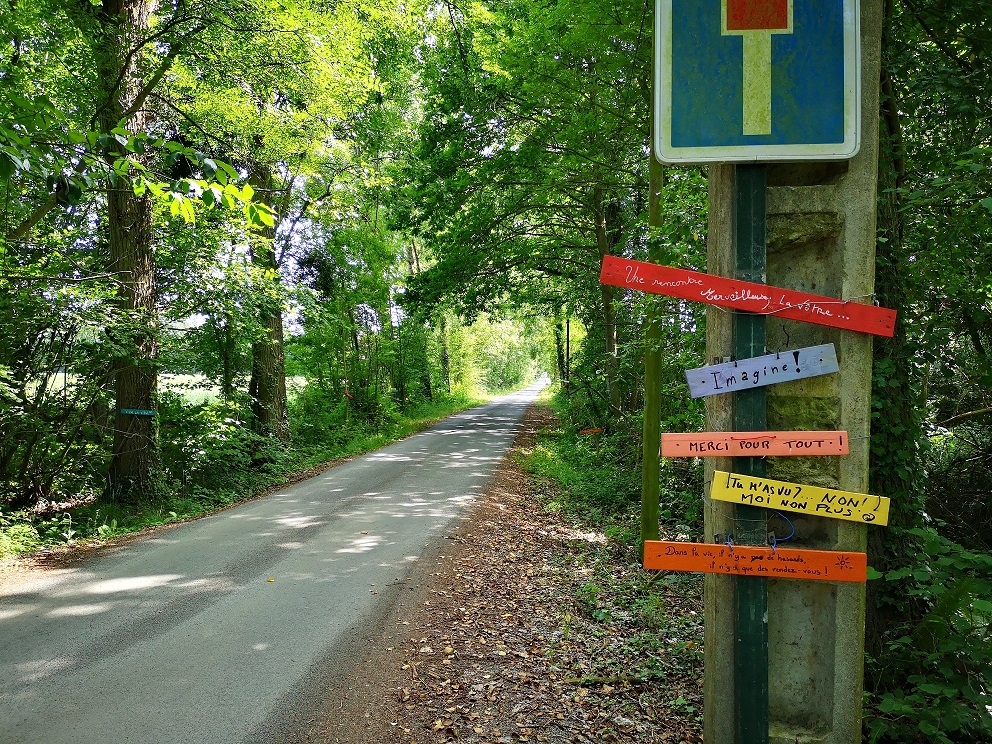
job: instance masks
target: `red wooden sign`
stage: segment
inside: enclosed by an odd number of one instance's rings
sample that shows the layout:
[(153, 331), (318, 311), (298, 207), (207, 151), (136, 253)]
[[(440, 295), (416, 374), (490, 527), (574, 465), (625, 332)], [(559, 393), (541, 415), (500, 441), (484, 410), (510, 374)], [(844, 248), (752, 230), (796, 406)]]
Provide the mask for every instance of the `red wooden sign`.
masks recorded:
[(846, 431), (780, 431), (776, 432), (717, 432), (661, 434), (661, 455), (665, 457), (796, 456), (849, 455), (849, 439)]
[(651, 570), (659, 570), (744, 575), (763, 577), (863, 583), (867, 578), (867, 557), (866, 553), (759, 547), (748, 547), (735, 545), (656, 541), (646, 541), (644, 548), (644, 568)]
[(628, 288), (745, 311), (890, 337), (894, 334), (896, 312), (889, 309), (732, 279), (649, 263), (608, 256), (604, 256), (600, 278), (601, 283)]

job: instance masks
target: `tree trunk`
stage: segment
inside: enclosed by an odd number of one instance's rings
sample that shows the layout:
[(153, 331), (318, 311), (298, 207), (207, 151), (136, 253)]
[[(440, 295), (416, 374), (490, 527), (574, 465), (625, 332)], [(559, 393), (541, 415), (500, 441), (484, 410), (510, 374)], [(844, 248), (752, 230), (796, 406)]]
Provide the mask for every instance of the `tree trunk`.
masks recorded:
[[(152, 244), (152, 209), (150, 196), (146, 193), (138, 197), (127, 185), (118, 188), (108, 187), (108, 240), (110, 271), (115, 274), (120, 287), (118, 296), (123, 320), (113, 339), (121, 350), (113, 365), (116, 405), (113, 446), (106, 497), (117, 501), (132, 501), (152, 494), (153, 474), (158, 458), (157, 426), (154, 416), (128, 413), (122, 410), (154, 411), (157, 385), (157, 323), (154, 258)], [(106, 133), (120, 125), (132, 134), (145, 131), (150, 123), (150, 113), (140, 108), (121, 121), (137, 101), (143, 86), (143, 55), (133, 51), (140, 48), (156, 3), (145, 0), (104, 0), (102, 17), (104, 54), (98, 55), (101, 80), (118, 86), (108, 91), (98, 120)], [(108, 153), (108, 165), (117, 157)]]
[(210, 321), (219, 355), (222, 367), (221, 392), (224, 400), (230, 402), (234, 396), (234, 355), (235, 343), (231, 326), (232, 320), (229, 313), (225, 313), (222, 318), (215, 314), (210, 315)]
[[(283, 442), (289, 439), (283, 329), (280, 286), (264, 287), (259, 294), (259, 336), (252, 345), (252, 364), (249, 392), (252, 402), (253, 429), (260, 435), (275, 437)], [(252, 241), (251, 254), (252, 262), (265, 282), (280, 283), (275, 251), (275, 227), (258, 230)], [(272, 172), (267, 166), (258, 166), (250, 179), (262, 201), (269, 206), (272, 202)]]
[(560, 315), (555, 320), (554, 330), (555, 342), (556, 360), (558, 371), (558, 377), (563, 386), (567, 381), (567, 377), (565, 353), (564, 338), (564, 324)]
[(441, 357), (442, 377), (444, 382), (446, 393), (451, 394), (450, 358), (448, 338), (447, 318), (442, 311), (440, 322), (440, 329)]
[[(610, 421), (606, 424), (611, 424), (619, 418), (621, 394), (618, 379), (619, 360), (617, 354), (617, 332), (614, 306), (614, 290), (612, 286), (600, 283), (602, 316), (606, 358), (605, 366), (606, 370), (609, 402), (609, 413)], [(594, 203), (595, 231), (600, 258), (610, 254), (612, 249), (602, 188), (597, 185), (594, 189)]]
[[(868, 548), (871, 565), (883, 573), (906, 563), (917, 551), (913, 538), (900, 528), (919, 526), (925, 511), (922, 488), (923, 472), (918, 446), (922, 430), (913, 350), (908, 343), (905, 312), (908, 307), (907, 257), (903, 247), (903, 215), (901, 195), (905, 174), (900, 116), (894, 86), (887, 70), (887, 55), (891, 45), (889, 24), (893, 3), (889, 0), (885, 4), (882, 56), (881, 138), (879, 150), (879, 203), (875, 293), (879, 305), (898, 311), (895, 335), (891, 339), (877, 338), (873, 346), (874, 379), (872, 393), (873, 416), (869, 468), (869, 488), (871, 493), (883, 493), (891, 498), (890, 530), (869, 530)], [(888, 588), (884, 582), (869, 582), (867, 591), (866, 650), (876, 656), (882, 652), (885, 634), (898, 621), (907, 621), (900, 608), (883, 594)]]

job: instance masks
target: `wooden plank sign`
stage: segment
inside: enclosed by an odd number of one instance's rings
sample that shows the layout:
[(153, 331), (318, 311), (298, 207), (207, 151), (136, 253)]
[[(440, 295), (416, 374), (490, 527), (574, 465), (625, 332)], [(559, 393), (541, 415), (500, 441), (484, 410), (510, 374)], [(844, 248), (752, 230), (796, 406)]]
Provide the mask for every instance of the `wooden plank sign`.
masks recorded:
[(731, 546), (718, 544), (654, 541), (646, 541), (644, 547), (644, 565), (645, 569), (744, 575), (763, 577), (865, 583), (867, 576), (867, 557), (866, 553), (759, 547)]
[(857, 522), (861, 523), (887, 525), (890, 500), (884, 497), (843, 491), (724, 472), (715, 470), (711, 488), (710, 497), (716, 500)]
[(661, 434), (661, 455), (666, 457), (810, 456), (839, 455), (849, 455), (849, 439), (846, 431), (792, 431), (788, 432), (716, 432)]
[(728, 278), (606, 255), (603, 260), (600, 278), (600, 283), (618, 286), (745, 311), (890, 337), (894, 334), (896, 312), (889, 309)]
[(766, 355), (687, 370), (685, 374), (692, 398), (702, 397), (834, 373), (839, 370), (834, 344), (825, 344), (791, 351)]

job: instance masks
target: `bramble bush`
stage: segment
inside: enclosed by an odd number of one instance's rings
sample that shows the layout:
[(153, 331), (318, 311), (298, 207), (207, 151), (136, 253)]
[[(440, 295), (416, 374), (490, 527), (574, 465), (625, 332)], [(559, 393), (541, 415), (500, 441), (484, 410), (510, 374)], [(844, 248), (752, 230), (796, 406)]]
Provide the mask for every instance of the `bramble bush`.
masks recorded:
[(992, 580), (992, 554), (965, 549), (928, 527), (908, 529), (907, 534), (921, 545), (913, 563), (874, 577), (891, 584), (888, 594), (903, 597), (906, 603), (922, 603), (929, 608), (921, 621), (893, 629), (881, 658), (868, 659), (869, 689), (884, 691), (866, 694), (865, 718), (869, 742), (881, 744), (896, 742), (955, 744), (961, 742), (992, 742), (992, 694)]

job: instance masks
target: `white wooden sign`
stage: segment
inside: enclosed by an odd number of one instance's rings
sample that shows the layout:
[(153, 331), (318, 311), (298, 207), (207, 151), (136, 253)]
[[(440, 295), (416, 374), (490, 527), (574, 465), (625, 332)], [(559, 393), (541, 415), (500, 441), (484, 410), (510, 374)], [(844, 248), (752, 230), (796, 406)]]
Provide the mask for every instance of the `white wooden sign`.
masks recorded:
[(826, 344), (698, 368), (685, 371), (692, 398), (696, 398), (737, 391), (837, 372), (839, 368), (834, 345)]

